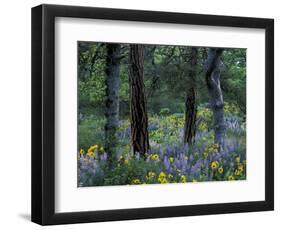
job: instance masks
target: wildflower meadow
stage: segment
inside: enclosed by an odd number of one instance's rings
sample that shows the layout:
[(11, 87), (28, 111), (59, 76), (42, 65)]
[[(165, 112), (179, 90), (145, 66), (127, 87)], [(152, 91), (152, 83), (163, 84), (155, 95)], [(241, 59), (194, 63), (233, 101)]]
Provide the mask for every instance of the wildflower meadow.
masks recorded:
[(78, 169), (78, 187), (89, 186), (133, 185), (180, 183), (193, 183), (217, 181), (245, 180), (247, 171), (246, 150), (246, 53), (245, 49), (219, 49), (203, 47), (116, 44), (88, 42), (78, 42), (79, 61), (78, 70), (78, 99), (79, 103), (78, 120), (78, 147), (77, 151)]

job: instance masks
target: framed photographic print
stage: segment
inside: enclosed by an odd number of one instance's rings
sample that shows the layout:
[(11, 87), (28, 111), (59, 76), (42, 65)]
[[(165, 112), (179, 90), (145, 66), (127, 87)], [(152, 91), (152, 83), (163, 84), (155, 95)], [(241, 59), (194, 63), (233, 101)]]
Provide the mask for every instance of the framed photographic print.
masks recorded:
[(70, 6), (40, 5), (32, 9), (32, 221), (42, 225), (169, 217), (273, 210), (274, 202), (274, 20), (269, 19), (159, 12)]

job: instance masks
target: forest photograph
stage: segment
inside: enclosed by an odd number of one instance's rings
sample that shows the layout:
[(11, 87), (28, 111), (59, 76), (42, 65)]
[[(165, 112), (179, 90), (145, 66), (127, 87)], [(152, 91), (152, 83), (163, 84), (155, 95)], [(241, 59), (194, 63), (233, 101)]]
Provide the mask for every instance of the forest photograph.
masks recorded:
[(247, 50), (243, 48), (209, 47), (182, 46), (176, 45), (132, 44), (77, 41), (78, 110), (77, 114), (78, 134), (77, 161), (78, 187), (97, 186), (184, 183), (197, 183), (201, 182), (246, 180), (246, 56)]

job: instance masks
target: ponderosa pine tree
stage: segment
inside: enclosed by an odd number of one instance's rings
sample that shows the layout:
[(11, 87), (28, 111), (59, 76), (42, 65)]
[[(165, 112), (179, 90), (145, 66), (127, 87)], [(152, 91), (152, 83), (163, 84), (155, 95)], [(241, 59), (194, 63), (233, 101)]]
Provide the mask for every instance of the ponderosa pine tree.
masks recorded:
[(149, 148), (148, 122), (146, 103), (144, 84), (144, 45), (132, 44), (129, 48), (129, 74), (130, 96), (130, 112), (131, 134), (131, 142), (134, 153), (139, 153), (143, 155), (148, 152)]
[(223, 151), (224, 143), (225, 128), (224, 119), (224, 105), (223, 96), (221, 88), (220, 77), (223, 66), (223, 61), (222, 63), (221, 57), (223, 52), (223, 48), (209, 48), (207, 58), (205, 65), (205, 73), (206, 81), (210, 97), (210, 105), (213, 112), (213, 116), (215, 136), (215, 143), (219, 145), (219, 149)]
[(184, 134), (183, 141), (185, 145), (187, 143), (191, 145), (194, 140), (196, 129), (196, 116), (197, 112), (196, 97), (196, 84), (197, 66), (198, 52), (198, 48), (194, 47), (191, 48), (191, 53), (189, 61), (188, 70), (188, 79), (189, 85), (187, 89), (186, 95), (185, 108), (185, 119)]
[(110, 162), (112, 161), (112, 157), (118, 144), (118, 140), (116, 134), (118, 128), (119, 118), (119, 87), (120, 57), (120, 48), (121, 50), (120, 44), (112, 44), (108, 43), (106, 46), (106, 65), (105, 70), (106, 78), (105, 83), (106, 87), (105, 98), (105, 114), (106, 120), (105, 127), (105, 150), (109, 155)]

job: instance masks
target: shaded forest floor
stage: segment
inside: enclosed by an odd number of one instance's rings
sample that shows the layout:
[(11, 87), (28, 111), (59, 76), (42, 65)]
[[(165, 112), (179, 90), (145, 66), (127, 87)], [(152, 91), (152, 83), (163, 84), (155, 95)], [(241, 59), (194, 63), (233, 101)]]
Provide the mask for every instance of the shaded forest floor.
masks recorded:
[(208, 181), (239, 180), (246, 179), (246, 124), (235, 106), (226, 104), (224, 107), (225, 113), (225, 122), (226, 132), (224, 149), (220, 152), (218, 147), (214, 142), (214, 131), (208, 127), (212, 127), (212, 113), (209, 108), (203, 105), (199, 106), (197, 114), (197, 129), (193, 146), (184, 146), (182, 142), (183, 137), (184, 119), (184, 114), (179, 113), (169, 114), (169, 113), (158, 115), (149, 113), (148, 132), (149, 130), (150, 151), (146, 154), (145, 158), (132, 154), (130, 147), (130, 124), (128, 119), (120, 120), (118, 135), (118, 146), (113, 167), (109, 170), (107, 162), (108, 158), (103, 146), (104, 140), (104, 125), (105, 121), (103, 118), (91, 117), (81, 120), (79, 126), (79, 144), (80, 150), (78, 154), (79, 163), (78, 170), (79, 186), (117, 185), (134, 184), (178, 183)]

